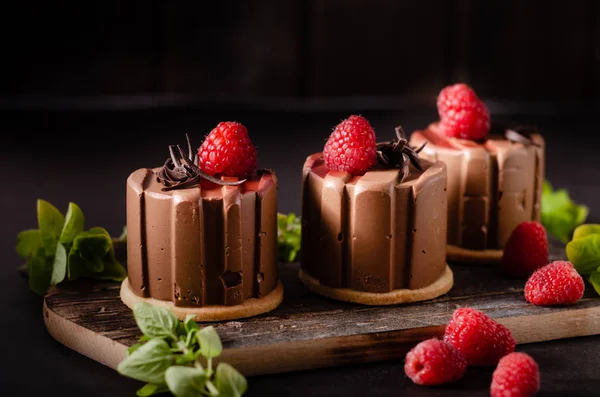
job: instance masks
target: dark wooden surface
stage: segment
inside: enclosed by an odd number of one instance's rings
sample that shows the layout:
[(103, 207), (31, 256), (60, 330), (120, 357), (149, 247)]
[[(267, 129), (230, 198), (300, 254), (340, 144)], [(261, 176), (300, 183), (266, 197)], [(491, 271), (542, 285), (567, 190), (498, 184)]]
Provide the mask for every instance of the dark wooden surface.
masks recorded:
[[(130, 111), (0, 111), (0, 128), (3, 132), (0, 147), (0, 169), (3, 175), (19, 175), (5, 180), (0, 198), (3, 220), (0, 230), (0, 247), (4, 260), (0, 270), (0, 335), (3, 341), (2, 351), (7, 363), (0, 372), (0, 394), (10, 396), (133, 396), (140, 383), (122, 377), (112, 370), (69, 349), (52, 339), (43, 324), (42, 299), (29, 291), (26, 282), (15, 270), (21, 262), (14, 250), (16, 233), (36, 225), (35, 198), (45, 198), (65, 211), (69, 199), (79, 204), (86, 215), (86, 227), (102, 225), (115, 235), (120, 233), (125, 217), (125, 179), (133, 169), (164, 162), (168, 143), (183, 143), (185, 131), (190, 133), (195, 143), (221, 120), (238, 120), (247, 125), (259, 153), (259, 165), (275, 168), (280, 181), (279, 208), (282, 212), (300, 211), (300, 167), (307, 155), (321, 149), (332, 126), (350, 113), (348, 108), (306, 110), (268, 111), (233, 108), (219, 109), (212, 107)], [(395, 360), (251, 377), (247, 396), (398, 396), (488, 396), (492, 369), (473, 368), (458, 383), (438, 388), (427, 388), (414, 385), (404, 376), (402, 357)], [(537, 124), (548, 142), (547, 176), (555, 186), (567, 188), (574, 199), (590, 206), (590, 222), (600, 222), (600, 186), (595, 177), (598, 171), (598, 148), (600, 144), (596, 114), (573, 107), (558, 107), (548, 114), (526, 114), (522, 112), (504, 116), (522, 123)], [(600, 379), (600, 336), (592, 336), (519, 345), (518, 350), (529, 353), (538, 361), (542, 375), (542, 389), (538, 396), (597, 396)], [(370, 120), (378, 135), (383, 137), (400, 123), (410, 132), (433, 120), (436, 114), (434, 107), (375, 111), (372, 104), (360, 112)]]
[[(413, 345), (429, 337), (440, 336), (453, 311), (459, 307), (470, 307), (481, 310), (509, 327), (518, 344), (600, 334), (600, 298), (588, 285), (586, 295), (576, 305), (558, 308), (540, 307), (529, 304), (523, 298), (523, 281), (503, 277), (496, 266), (466, 265), (452, 264), (456, 283), (449, 293), (435, 299), (415, 304), (374, 307), (364, 306), (334, 301), (309, 293), (298, 280), (299, 264), (285, 264), (280, 267), (280, 276), (284, 286), (285, 294), (283, 303), (272, 312), (246, 319), (206, 324), (215, 326), (221, 337), (225, 350), (223, 358), (247, 375), (257, 375), (402, 358)], [(111, 366), (115, 364), (112, 357), (124, 350), (121, 345), (130, 346), (136, 343), (141, 334), (137, 328), (130, 309), (120, 301), (119, 286), (114, 283), (93, 283), (83, 282), (65, 289), (58, 289), (46, 297), (44, 315), (59, 317), (95, 333), (86, 344), (79, 342), (72, 344), (74, 330), (62, 328), (64, 324), (52, 319), (46, 323), (50, 333), (67, 346)], [(564, 259), (564, 245), (555, 243), (552, 247), (551, 259)], [(100, 344), (91, 355), (87, 348), (93, 343)]]
[(596, 101), (600, 99), (599, 31), (600, 7), (596, 0), (532, 0), (524, 2), (519, 0), (412, 0), (398, 1), (376, 0), (279, 0), (210, 2), (121, 1), (111, 0), (87, 4), (61, 1), (50, 4), (28, 0), (16, 2), (4, 2), (1, 8), (0, 40), (3, 50), (3, 73), (0, 77), (0, 95), (72, 95), (189, 94), (212, 98), (282, 96), (286, 97), (399, 96), (416, 99), (437, 94), (442, 85), (459, 80), (468, 81), (486, 98), (527, 100)]

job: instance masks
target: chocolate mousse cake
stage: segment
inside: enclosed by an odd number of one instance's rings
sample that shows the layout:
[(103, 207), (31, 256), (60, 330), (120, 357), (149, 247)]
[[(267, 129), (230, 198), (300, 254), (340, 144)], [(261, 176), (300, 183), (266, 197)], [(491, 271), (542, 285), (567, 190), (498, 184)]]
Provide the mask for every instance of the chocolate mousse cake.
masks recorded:
[(453, 285), (453, 275), (446, 263), (447, 215), (446, 169), (445, 163), (419, 160), (418, 149), (409, 147), (400, 128), (396, 140), (376, 144), (374, 131), (366, 119), (359, 116), (351, 116), (336, 127), (322, 153), (315, 153), (307, 158), (303, 170), (302, 235), (300, 280), (313, 292), (334, 299), (370, 305), (382, 305), (411, 302), (434, 298), (447, 292)]
[[(481, 102), (472, 105), (468, 101), (480, 101), (468, 86), (460, 84), (443, 89), (438, 100), (439, 122), (431, 123), (426, 129), (415, 131), (410, 138), (410, 145), (426, 145), (420, 154), (425, 159), (444, 162), (447, 166), (448, 202), (448, 259), (454, 261), (488, 263), (500, 262), (503, 248), (515, 227), (523, 221), (540, 220), (542, 186), (544, 175), (544, 139), (534, 128), (503, 125), (489, 122), (489, 114)], [(461, 109), (444, 109), (444, 101), (450, 105)], [(487, 122), (481, 122), (481, 117), (487, 117)], [(446, 116), (445, 111), (452, 115)]]
[[(170, 156), (163, 167), (137, 169), (127, 179), (128, 276), (121, 286), (121, 299), (131, 308), (136, 302), (144, 301), (167, 308), (183, 319), (189, 314), (195, 315), (195, 321), (218, 321), (252, 316), (272, 310), (282, 301), (283, 291), (278, 278), (276, 257), (277, 253), (277, 179), (272, 171), (251, 169), (241, 163), (245, 171), (239, 172), (240, 164), (222, 164), (221, 171), (212, 175), (207, 173), (219, 166), (218, 162), (229, 161), (219, 151), (218, 143), (227, 141), (232, 146), (237, 134), (247, 134), (244, 127), (236, 122), (222, 128), (221, 123), (207, 138), (200, 150), (200, 156), (193, 154), (188, 140), (188, 155), (177, 146), (170, 146)], [(245, 160), (255, 154), (253, 146), (251, 154), (243, 153), (235, 160)], [(213, 160), (213, 164), (202, 164), (203, 155)], [(213, 154), (203, 153), (203, 148), (208, 148)], [(234, 136), (214, 136), (229, 133)]]

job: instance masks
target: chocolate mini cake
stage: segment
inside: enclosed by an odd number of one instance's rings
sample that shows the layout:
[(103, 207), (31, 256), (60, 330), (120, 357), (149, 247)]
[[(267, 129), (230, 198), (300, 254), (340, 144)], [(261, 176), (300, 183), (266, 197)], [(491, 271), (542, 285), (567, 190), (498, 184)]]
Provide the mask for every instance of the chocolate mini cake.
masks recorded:
[(448, 189), (448, 259), (466, 262), (499, 262), (502, 256), (504, 246), (515, 227), (523, 221), (540, 220), (542, 184), (544, 177), (544, 138), (532, 128), (512, 127), (496, 124), (481, 128), (482, 133), (477, 135), (479, 139), (462, 139), (449, 135), (440, 121), (429, 125), (426, 129), (413, 132), (410, 141), (411, 145), (425, 145), (420, 157), (433, 161), (443, 161), (447, 167)]
[[(447, 214), (446, 167), (442, 162), (420, 161), (415, 151), (407, 146), (403, 136), (399, 135), (397, 140), (377, 145), (376, 150), (383, 161), (370, 167), (367, 171), (354, 175), (355, 169), (336, 170), (322, 153), (316, 153), (308, 157), (303, 168), (302, 241), (300, 278), (310, 291), (335, 299), (370, 305), (383, 305), (417, 301), (434, 298), (447, 292), (453, 284), (452, 272), (446, 263)], [(363, 118), (359, 123), (368, 123)]]
[(214, 321), (253, 316), (273, 309), (282, 301), (282, 287), (278, 280), (276, 256), (277, 246), (277, 179), (272, 171), (255, 171), (245, 180), (224, 176), (218, 179), (202, 173), (191, 153), (185, 157), (180, 150), (171, 148), (172, 156), (163, 168), (143, 168), (132, 173), (127, 180), (128, 277), (122, 284), (121, 299), (131, 308), (137, 301), (145, 301), (171, 309), (181, 320), (188, 314), (196, 315), (196, 321)]

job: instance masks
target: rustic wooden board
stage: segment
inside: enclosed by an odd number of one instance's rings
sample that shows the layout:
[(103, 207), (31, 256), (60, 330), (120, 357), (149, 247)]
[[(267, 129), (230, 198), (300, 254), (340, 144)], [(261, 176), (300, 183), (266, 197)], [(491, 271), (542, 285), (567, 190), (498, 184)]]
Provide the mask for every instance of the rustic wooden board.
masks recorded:
[[(265, 374), (389, 359), (399, 359), (415, 344), (422, 339), (441, 334), (454, 309), (458, 307), (473, 307), (485, 312), (510, 328), (518, 344), (596, 334), (600, 334), (600, 299), (589, 286), (583, 299), (571, 307), (547, 308), (530, 305), (523, 298), (523, 281), (509, 279), (499, 276), (497, 266), (451, 265), (455, 275), (455, 285), (450, 293), (434, 300), (416, 304), (381, 307), (368, 307), (329, 300), (309, 293), (297, 279), (298, 264), (281, 265), (281, 277), (285, 290), (284, 300), (280, 307), (270, 313), (253, 318), (214, 324), (222, 338), (225, 349), (222, 358), (238, 368), (247, 375)], [(97, 361), (114, 368), (125, 357), (126, 347), (135, 343), (140, 334), (129, 309), (119, 299), (119, 284), (82, 282), (65, 289), (54, 291), (45, 298), (44, 317), (49, 333), (61, 343)], [(562, 257), (563, 247), (554, 245), (552, 258)]]

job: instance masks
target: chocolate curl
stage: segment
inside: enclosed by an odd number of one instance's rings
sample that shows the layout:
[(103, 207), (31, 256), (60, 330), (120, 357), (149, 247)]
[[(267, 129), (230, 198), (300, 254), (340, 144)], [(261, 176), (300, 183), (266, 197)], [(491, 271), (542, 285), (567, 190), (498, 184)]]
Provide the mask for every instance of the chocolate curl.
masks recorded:
[(418, 148), (412, 148), (408, 145), (408, 141), (404, 132), (401, 126), (395, 127), (396, 139), (386, 142), (377, 143), (377, 158), (380, 163), (388, 167), (401, 168), (401, 182), (403, 182), (410, 174), (409, 164), (411, 164), (420, 171), (423, 171), (418, 153), (425, 147), (426, 143)]

